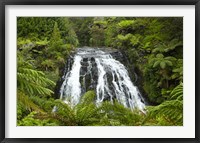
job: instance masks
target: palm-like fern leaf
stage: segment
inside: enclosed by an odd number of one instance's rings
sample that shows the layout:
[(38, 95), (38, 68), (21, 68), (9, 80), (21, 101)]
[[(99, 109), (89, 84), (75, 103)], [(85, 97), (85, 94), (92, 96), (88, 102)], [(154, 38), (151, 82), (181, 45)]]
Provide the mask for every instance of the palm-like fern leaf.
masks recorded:
[(96, 117), (98, 116), (98, 112), (99, 110), (95, 104), (94, 102), (95, 100), (95, 96), (96, 96), (94, 91), (89, 91), (87, 92), (83, 95), (79, 104), (75, 106), (76, 114), (76, 119), (79, 125), (90, 125), (88, 124), (96, 122), (98, 121)]
[(173, 100), (183, 100), (183, 83), (181, 83), (176, 87), (174, 88), (170, 94), (170, 99)]
[(168, 122), (169, 122), (170, 125), (182, 125), (183, 117), (183, 113), (182, 115), (183, 109), (183, 101), (175, 100), (170, 100), (172, 101), (167, 101), (155, 107), (150, 107), (149, 110), (148, 118), (161, 117), (162, 117)]
[(174, 88), (170, 94), (170, 100), (166, 101), (159, 105), (154, 107), (149, 107), (147, 119), (153, 118), (157, 118), (160, 117), (167, 121), (169, 124), (167, 125), (182, 125), (183, 123), (183, 85), (181, 82), (181, 84)]
[(44, 111), (37, 105), (26, 95), (22, 92), (18, 90), (17, 93), (18, 93), (17, 96), (18, 104), (22, 104), (25, 109), (26, 107), (26, 110), (33, 111), (33, 110), (39, 112), (44, 113)]
[(54, 85), (56, 84), (52, 81), (46, 78), (43, 72), (28, 68), (24, 67), (18, 67), (17, 76), (18, 89), (20, 89), (32, 95), (34, 94), (39, 95), (50, 95), (54, 92), (46, 87), (48, 86)]
[(126, 125), (133, 126), (141, 124), (142, 121), (144, 116), (143, 114), (136, 110), (132, 111), (131, 109), (125, 107), (116, 101), (112, 103), (110, 102), (103, 102), (101, 106), (99, 107), (101, 110), (102, 117), (103, 117), (101, 121), (103, 123), (106, 125), (115, 125), (113, 126), (120, 125)]

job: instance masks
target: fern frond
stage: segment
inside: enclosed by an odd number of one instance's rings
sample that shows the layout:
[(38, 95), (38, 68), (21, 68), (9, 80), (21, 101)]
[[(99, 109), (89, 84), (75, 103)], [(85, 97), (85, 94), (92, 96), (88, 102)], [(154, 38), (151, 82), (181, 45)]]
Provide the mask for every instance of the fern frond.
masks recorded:
[(163, 117), (167, 120), (168, 123), (169, 121), (169, 124), (174, 125), (182, 125), (183, 117), (183, 101), (175, 100), (170, 100), (172, 101), (167, 101), (155, 107), (150, 107), (149, 109), (148, 118)]
[(17, 93), (17, 99), (18, 103), (23, 105), (23, 108), (24, 106), (27, 110), (31, 111), (35, 111), (43, 113), (45, 112), (37, 105), (26, 95), (22, 92), (18, 90)]
[(55, 85), (55, 83), (47, 78), (46, 78), (44, 73), (40, 71), (35, 70), (27, 68), (19, 67), (18, 70), (17, 74), (17, 78), (18, 88), (24, 91), (33, 95), (33, 94), (40, 95), (50, 95), (54, 92), (53, 91), (45, 87), (48, 86)]
[(56, 100), (55, 103), (56, 108), (57, 106), (58, 112), (57, 110), (56, 115), (62, 116), (62, 117), (66, 119), (64, 120), (68, 120), (68, 122), (72, 125), (77, 125), (76, 119), (76, 115), (74, 109), (72, 108), (67, 104), (60, 100)]
[(183, 83), (181, 83), (176, 87), (174, 88), (170, 94), (170, 99), (172, 100), (176, 99), (177, 100), (183, 100)]
[[(118, 125), (124, 125), (133, 126), (140, 125), (142, 122), (144, 118), (144, 115), (140, 113), (140, 112), (136, 110), (132, 111), (131, 109), (125, 107), (119, 103), (115, 101), (116, 102), (110, 103), (112, 102), (103, 102), (100, 108), (102, 115), (106, 115), (108, 119), (104, 121), (106, 121), (109, 122), (109, 125), (113, 125), (112, 123), (121, 123)], [(101, 120), (103, 121), (105, 120)], [(113, 124), (115, 125), (117, 124)]]
[(76, 119), (79, 125), (89, 125), (90, 123), (94, 123), (94, 121), (97, 121), (96, 118), (98, 116), (98, 112), (99, 110), (95, 104), (94, 102), (95, 98), (95, 96), (96, 96), (94, 91), (89, 91), (87, 92), (83, 95), (79, 104), (77, 104), (75, 108), (76, 112)]
[(161, 104), (157, 106), (151, 107), (148, 108), (148, 114), (146, 118), (146, 120), (153, 119), (157, 119), (159, 118), (165, 120), (168, 124), (166, 125), (182, 125), (183, 123), (183, 85), (181, 82), (179, 85), (174, 88), (170, 94), (170, 100), (166, 101)]

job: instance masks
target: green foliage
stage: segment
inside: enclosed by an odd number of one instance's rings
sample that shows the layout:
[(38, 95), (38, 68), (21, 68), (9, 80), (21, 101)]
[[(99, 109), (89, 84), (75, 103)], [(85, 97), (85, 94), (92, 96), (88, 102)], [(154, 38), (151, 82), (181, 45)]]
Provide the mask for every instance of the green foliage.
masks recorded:
[[(117, 126), (126, 125), (130, 126), (149, 125), (183, 125), (183, 114), (182, 110), (183, 106), (183, 37), (183, 18), (177, 17), (92, 17), (17, 17), (17, 83), (18, 87), (17, 94), (17, 113), (18, 125), (27, 126), (42, 125), (40, 126), (48, 125), (89, 126)], [(129, 66), (135, 68), (141, 75), (140, 79), (141, 85), (147, 95), (150, 102), (158, 106), (148, 107), (147, 115), (136, 110), (132, 111), (115, 102), (105, 102), (97, 107), (95, 103), (95, 95), (94, 91), (88, 91), (81, 99), (80, 103), (73, 108), (62, 101), (53, 99), (49, 96), (53, 94), (54, 87), (62, 72), (67, 58), (75, 47), (80, 46), (87, 46), (102, 47), (104, 46), (116, 48), (124, 52), (129, 61)], [(55, 112), (51, 112), (54, 107), (58, 110)]]
[(49, 41), (48, 42), (47, 38), (46, 38), (43, 40), (36, 41), (36, 45), (43, 46), (44, 46), (48, 45)]
[(74, 107), (71, 107), (65, 103), (61, 101), (58, 101), (58, 103), (62, 103), (56, 105), (58, 108), (58, 115), (63, 115), (61, 116), (65, 117), (65, 120), (68, 120), (68, 125), (75, 125), (84, 126), (94, 124), (96, 121), (98, 124), (98, 118), (100, 118), (100, 116), (98, 114), (98, 109), (95, 104), (94, 102), (95, 92), (93, 91), (89, 91), (85, 93), (81, 99), (80, 103)]
[[(32, 96), (29, 98), (33, 101), (33, 105), (34, 104), (41, 108), (42, 112), (34, 109), (32, 109), (29, 113), (25, 114), (23, 118), (19, 118), (18, 125), (21, 126), (47, 126), (52, 125), (77, 126), (124, 126), (122, 125), (130, 126), (134, 126), (141, 125), (144, 119), (145, 119), (145, 115), (137, 110), (133, 111), (128, 108), (126, 108), (122, 105), (117, 102), (112, 103), (110, 102), (105, 102), (98, 106), (97, 107), (94, 101), (95, 101), (95, 96), (96, 96), (94, 91), (89, 91), (83, 95), (81, 99), (80, 103), (73, 107), (60, 100), (52, 100), (54, 99), (45, 100), (45, 98), (40, 98), (36, 96)], [(52, 112), (52, 111), (55, 107), (56, 110)], [(21, 117), (21, 114), (19, 114), (19, 117)], [(42, 119), (45, 122), (41, 122)]]
[(105, 36), (105, 30), (104, 30), (106, 26), (107, 22), (104, 21), (100, 19), (101, 20), (97, 19), (95, 20), (94, 20), (93, 24), (90, 29), (90, 33), (91, 37), (89, 41), (91, 46), (100, 47), (104, 46)]
[(170, 94), (170, 99), (173, 100), (178, 100), (182, 101), (183, 99), (183, 84), (181, 83), (176, 87), (174, 88)]
[(183, 46), (183, 45), (182, 41), (179, 41), (178, 39), (174, 39), (168, 42), (169, 43), (163, 44), (161, 46), (161, 44), (156, 47), (156, 48), (151, 51), (154, 53), (165, 53), (173, 50), (178, 47)]
[(128, 108), (125, 108), (124, 106), (117, 102), (112, 103), (110, 102), (103, 102), (101, 106), (100, 107), (101, 113), (103, 118), (100, 120), (100, 124), (102, 125), (117, 126), (124, 126), (122, 125), (130, 126), (134, 126), (141, 125), (142, 122), (144, 118), (144, 114), (136, 110), (132, 111)]
[(50, 41), (49, 45), (50, 47), (51, 48), (56, 50), (60, 50), (59, 49), (62, 44), (62, 41), (60, 33), (57, 22), (55, 22), (52, 35)]
[(157, 54), (155, 58), (152, 58), (150, 61), (150, 65), (152, 61), (153, 63), (153, 68), (155, 68), (159, 66), (161, 69), (165, 69), (168, 65), (168, 67), (173, 66), (173, 61), (174, 61), (177, 59), (173, 57), (164, 57), (164, 55), (162, 54)]
[(74, 45), (75, 47), (78, 46), (79, 42), (76, 34), (74, 30), (72, 29), (70, 29), (68, 33), (67, 42), (68, 43)]
[(90, 28), (93, 22), (93, 17), (71, 17), (70, 20), (72, 24), (72, 26), (73, 28), (76, 33), (79, 43), (80, 48), (81, 47), (90, 45), (89, 44), (89, 41), (91, 37), (90, 36)]
[(132, 34), (128, 34), (124, 36), (120, 34), (118, 35), (118, 39), (122, 41), (126, 41), (131, 39), (133, 35)]
[[(183, 87), (182, 82), (181, 84), (174, 88), (170, 94), (170, 99), (157, 106), (153, 107), (149, 107), (148, 110), (149, 111), (147, 116), (146, 119), (151, 119), (153, 118), (157, 120), (157, 125), (175, 125), (182, 126), (183, 124)], [(162, 122), (159, 121), (161, 120)]]
[(22, 120), (18, 121), (17, 125), (20, 126), (58, 126), (59, 124), (59, 122), (54, 121), (56, 120), (48, 119), (43, 120), (37, 119), (35, 119), (35, 117), (37, 114), (37, 112), (32, 112), (24, 118)]
[(139, 112), (140, 111), (132, 111), (128, 108), (126, 108), (122, 105), (117, 102), (112, 103), (110, 102), (104, 102), (100, 105), (96, 106), (94, 101), (96, 96), (94, 91), (88, 91), (83, 95), (79, 104), (78, 104), (74, 107), (73, 108), (63, 102), (59, 100), (57, 102), (56, 107), (58, 107), (58, 111), (54, 114), (56, 115), (64, 117), (64, 118), (67, 122), (66, 121), (66, 125), (87, 126), (109, 126), (136, 125), (141, 125), (141, 124), (144, 119), (144, 114)]
[(176, 100), (172, 100), (170, 101), (166, 101), (161, 104), (158, 106), (151, 108), (149, 108), (149, 116), (152, 118), (156, 118), (154, 117), (161, 118), (166, 121), (166, 125), (183, 125), (183, 114), (182, 116), (183, 108), (183, 101)]
[(41, 66), (43, 66), (46, 70), (49, 69), (54, 69), (55, 68), (55, 64), (53, 60), (49, 59), (45, 59), (47, 60), (42, 61)]
[(17, 94), (17, 98), (19, 106), (20, 107), (21, 106), (25, 109), (20, 108), (19, 107), (19, 111), (20, 113), (20, 109), (23, 110), (24, 110), (24, 109), (29, 111), (30, 113), (32, 110), (43, 113), (43, 110), (31, 100), (32, 99), (21, 91), (18, 90)]
[(30, 39), (28, 39), (18, 38), (17, 47), (20, 48), (18, 47), (22, 48), (29, 47), (27, 46), (32, 44), (32, 43)]
[(166, 94), (162, 93), (162, 91), (169, 91), (179, 84), (183, 79), (183, 65), (181, 61), (183, 57), (183, 27), (182, 18), (156, 18), (152, 17), (146, 18), (130, 18), (126, 17), (122, 18), (115, 18), (107, 18), (108, 23), (106, 31), (106, 45), (110, 45), (121, 50), (126, 53), (127, 56), (130, 60), (132, 65), (140, 71), (143, 78), (142, 79), (143, 88), (148, 95), (148, 97), (152, 103), (159, 104), (166, 100)]
[(118, 27), (121, 29), (131, 28), (135, 21), (133, 20), (123, 20), (118, 23)]
[(172, 78), (172, 79), (176, 79), (182, 82), (183, 80), (183, 59), (178, 59), (175, 66), (173, 68), (172, 73), (173, 71)]
[(36, 94), (37, 95), (50, 95), (54, 92), (46, 87), (50, 85), (55, 85), (55, 83), (50, 80), (46, 78), (45, 77), (44, 73), (40, 71), (34, 70), (29, 68), (23, 67), (18, 66), (17, 77), (17, 81), (18, 89), (22, 90), (23, 91), (32, 95)]

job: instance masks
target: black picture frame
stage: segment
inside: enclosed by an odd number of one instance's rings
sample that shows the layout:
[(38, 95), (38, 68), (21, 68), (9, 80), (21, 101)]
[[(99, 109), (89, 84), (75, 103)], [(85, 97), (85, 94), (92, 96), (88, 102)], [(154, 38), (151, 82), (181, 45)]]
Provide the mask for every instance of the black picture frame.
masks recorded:
[[(75, 143), (83, 142), (88, 143), (108, 143), (112, 142), (119, 143), (161, 143), (159, 142), (168, 143), (195, 143), (200, 142), (200, 113), (199, 83), (200, 79), (199, 75), (200, 53), (199, 47), (200, 49), (200, 0), (122, 0), (65, 0), (0, 0), (0, 46), (0, 60), (1, 58), (0, 67), (1, 71), (0, 72), (0, 139), (1, 143), (26, 143), (30, 142), (45, 143), (56, 143), (60, 142)], [(5, 68), (5, 13), (5, 9), (6, 5), (195, 5), (195, 74), (195, 131), (195, 138), (75, 138), (65, 138), (59, 139), (53, 138), (55, 139), (49, 138), (30, 138), (26, 139), (20, 138), (5, 138), (5, 87), (5, 75), (6, 77)]]

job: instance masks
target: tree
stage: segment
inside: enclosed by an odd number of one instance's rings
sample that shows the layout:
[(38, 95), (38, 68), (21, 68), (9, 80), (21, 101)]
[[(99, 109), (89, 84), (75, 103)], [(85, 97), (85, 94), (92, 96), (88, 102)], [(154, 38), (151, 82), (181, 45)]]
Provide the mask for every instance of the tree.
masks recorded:
[(78, 38), (74, 30), (72, 29), (70, 29), (68, 33), (68, 34), (67, 38), (66, 36), (67, 42), (68, 43), (76, 47), (77, 47), (79, 43)]
[(59, 47), (60, 48), (62, 44), (62, 41), (60, 33), (57, 22), (55, 22), (52, 34), (49, 45), (52, 52), (54, 50), (60, 51)]
[[(38, 71), (32, 68), (32, 65), (28, 62), (30, 61), (24, 61), (23, 58), (18, 58), (22, 60), (18, 60), (17, 75), (17, 86), (18, 90), (20, 90), (29, 95), (50, 95), (54, 92), (48, 88), (46, 87), (49, 86), (55, 86), (55, 83), (52, 81), (46, 78), (44, 73), (42, 71)], [(18, 56), (20, 56), (19, 54)]]
[(98, 19), (94, 19), (93, 25), (91, 26), (90, 31), (91, 38), (90, 39), (90, 45), (93, 46), (97, 47), (101, 47), (105, 45), (105, 36), (104, 29), (106, 28), (107, 24), (107, 22), (105, 21), (103, 21), (103, 19), (104, 18), (100, 19), (96, 18)]

